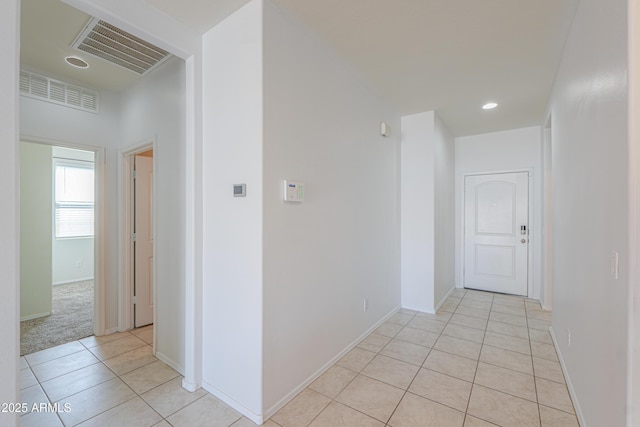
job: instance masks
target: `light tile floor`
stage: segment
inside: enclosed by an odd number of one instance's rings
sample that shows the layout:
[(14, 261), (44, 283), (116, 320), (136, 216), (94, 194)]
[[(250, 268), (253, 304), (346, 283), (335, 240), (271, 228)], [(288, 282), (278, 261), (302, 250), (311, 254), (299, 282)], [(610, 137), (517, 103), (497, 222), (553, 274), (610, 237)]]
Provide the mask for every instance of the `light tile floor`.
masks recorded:
[[(469, 290), (455, 290), (436, 315), (402, 309), (359, 344), (264, 424), (268, 427), (318, 427), (359, 426), (426, 427), (541, 426), (574, 427), (578, 424), (549, 331), (551, 313), (542, 311), (538, 302), (524, 298)], [(182, 377), (151, 354), (152, 327), (88, 339), (25, 356), (22, 360), (21, 383), (23, 403), (50, 402), (70, 405), (71, 412), (26, 414), (21, 417), (22, 426), (197, 426), (250, 427), (253, 423), (205, 391), (190, 393), (181, 388)]]

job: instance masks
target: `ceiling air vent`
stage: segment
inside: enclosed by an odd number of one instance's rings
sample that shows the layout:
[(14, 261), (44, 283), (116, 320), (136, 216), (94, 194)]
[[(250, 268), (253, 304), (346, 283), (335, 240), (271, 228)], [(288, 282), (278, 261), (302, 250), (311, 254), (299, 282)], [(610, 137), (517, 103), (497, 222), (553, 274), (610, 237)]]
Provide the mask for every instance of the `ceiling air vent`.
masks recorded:
[(138, 74), (143, 75), (164, 61), (170, 56), (168, 52), (114, 26), (96, 18), (92, 18), (73, 43), (71, 47), (93, 55), (130, 70)]
[(22, 95), (43, 100), (94, 113), (98, 113), (99, 102), (98, 92), (56, 80), (24, 70), (20, 70), (20, 91)]

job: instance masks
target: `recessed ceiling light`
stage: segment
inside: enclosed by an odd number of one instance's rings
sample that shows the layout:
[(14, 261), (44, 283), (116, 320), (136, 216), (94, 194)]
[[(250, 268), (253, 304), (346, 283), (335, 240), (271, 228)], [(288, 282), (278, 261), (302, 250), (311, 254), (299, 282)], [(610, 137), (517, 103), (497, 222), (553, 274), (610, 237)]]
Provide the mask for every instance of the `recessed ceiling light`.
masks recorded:
[(89, 67), (88, 63), (82, 59), (76, 56), (67, 56), (66, 58), (65, 56), (65, 61), (70, 65), (77, 68), (85, 69)]
[(493, 102), (489, 102), (482, 106), (482, 109), (486, 110), (490, 110), (495, 108), (499, 105), (497, 103)]

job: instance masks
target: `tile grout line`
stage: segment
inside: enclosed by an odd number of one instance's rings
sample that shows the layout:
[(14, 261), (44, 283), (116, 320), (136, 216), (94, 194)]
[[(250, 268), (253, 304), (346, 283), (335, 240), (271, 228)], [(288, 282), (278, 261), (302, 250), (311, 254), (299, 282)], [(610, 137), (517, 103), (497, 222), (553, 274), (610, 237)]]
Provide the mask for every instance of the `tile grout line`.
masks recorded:
[[(121, 376), (145, 367), (160, 360), (156, 358), (156, 360), (135, 368), (133, 370), (125, 372), (121, 375), (117, 373), (105, 363), (106, 361), (137, 350), (136, 348), (129, 351), (112, 357), (110, 359), (100, 360), (100, 363), (113, 373), (117, 379), (118, 379), (133, 392), (135, 396), (125, 401), (89, 418), (86, 420), (81, 421), (81, 423), (85, 422), (102, 414), (112, 409), (127, 403), (137, 398), (138, 398), (162, 419), (155, 424), (165, 421), (170, 424), (164, 417), (139, 394), (126, 382), (121, 377)], [(143, 394), (169, 382), (176, 378), (175, 377), (168, 380), (149, 389), (142, 393)], [(151, 345), (129, 331), (126, 331), (129, 335), (134, 336), (142, 341), (147, 345)], [(115, 342), (126, 337), (108, 341), (104, 344)], [(204, 395), (185, 406), (186, 407), (203, 397)], [(184, 408), (184, 407), (174, 412), (175, 413)], [(94, 348), (102, 344), (91, 347)], [(172, 412), (169, 416), (174, 414)], [(105, 383), (103, 382), (99, 384)]]
[[(70, 354), (49, 360), (46, 362), (40, 363), (42, 364), (62, 358), (72, 354), (81, 353), (79, 352), (87, 351), (95, 357), (99, 361), (92, 364), (66, 373), (42, 382), (36, 377), (39, 386), (47, 399), (48, 403), (52, 403), (49, 395), (45, 389), (42, 385), (45, 382), (56, 379), (80, 370), (90, 366), (94, 366), (100, 364), (104, 366), (115, 375), (118, 379), (120, 377), (114, 372), (99, 359), (89, 349), (85, 344), (77, 340), (78, 343), (82, 345), (84, 349)], [(86, 391), (92, 388), (110, 381), (111, 380), (106, 380), (90, 387), (79, 391), (63, 398), (58, 401), (58, 402)], [(66, 426), (59, 413), (56, 413), (56, 415), (60, 421), (63, 426)], [(85, 420), (82, 420), (80, 423), (87, 421), (92, 418), (101, 414), (107, 411), (103, 411)], [(131, 389), (126, 382), (125, 385)], [(123, 403), (127, 403), (130, 399)], [(132, 389), (131, 391), (135, 393)], [(109, 408), (108, 410), (113, 408)]]
[[(97, 357), (90, 349), (106, 344), (115, 342), (128, 336), (122, 337), (89, 347), (78, 339), (77, 342), (82, 345), (85, 349), (57, 357), (32, 366), (36, 366), (74, 354), (86, 351), (88, 351), (99, 361), (97, 362), (52, 378), (42, 382), (34, 375), (38, 385), (49, 403), (52, 403), (49, 395), (42, 385), (45, 382), (53, 380), (91, 366), (100, 365), (104, 366), (107, 370), (114, 374), (115, 377), (98, 383), (58, 400), (58, 402), (83, 392), (117, 378), (134, 394), (134, 396), (120, 403), (90, 417), (79, 422), (82, 423), (92, 419), (112, 409), (132, 401), (138, 398), (161, 418), (158, 423), (165, 421), (168, 423), (167, 419), (164, 417), (143, 398), (142, 394), (159, 387), (175, 379), (176, 377), (170, 379), (147, 390), (141, 394), (137, 393), (132, 387), (120, 377), (141, 368), (143, 368), (159, 360), (159, 359), (135, 368), (120, 375), (105, 363), (106, 361), (137, 350), (138, 348), (116, 355), (108, 359), (102, 360)], [(170, 416), (206, 396), (205, 394), (169, 415)], [(144, 342), (146, 346), (151, 345), (129, 331), (125, 331), (130, 336), (134, 336)], [(56, 416), (63, 426), (67, 426), (57, 412)], [(29, 370), (31, 370), (31, 366), (26, 359)]]
[[(480, 359), (482, 352), (482, 347), (484, 346), (484, 342), (486, 338), (486, 334), (488, 326), (489, 319), (487, 319), (487, 325), (484, 331), (482, 345), (481, 343), (480, 353), (476, 362), (476, 369), (474, 373), (474, 377), (471, 383), (472, 384), (471, 389), (469, 393), (469, 397), (467, 401), (467, 405), (465, 409), (465, 416), (464, 421), (466, 424), (467, 417), (470, 416), (469, 412), (469, 408), (471, 401), (471, 397), (473, 393), (474, 386), (476, 385), (476, 379), (480, 361)], [(494, 299), (492, 295), (492, 300), (489, 311), (491, 314), (491, 308), (493, 304)]]
[[(404, 391), (402, 397), (401, 397), (385, 423), (385, 426), (389, 426), (389, 423), (393, 417), (401, 403), (409, 391), (415, 379), (420, 372), (420, 369), (423, 369), (423, 366), (426, 360), (433, 350), (433, 347), (432, 347), (426, 357), (422, 364), (418, 369), (410, 382), (407, 387)], [(440, 333), (437, 338), (434, 342), (434, 346), (437, 341), (440, 337), (442, 333)], [(413, 316), (412, 320), (415, 319), (418, 313)], [(428, 331), (431, 332), (433, 331)]]
[[(364, 415), (377, 421), (379, 421), (374, 417), (344, 403), (337, 401), (336, 399), (349, 385), (355, 381), (358, 376), (362, 376), (387, 384), (384, 382), (370, 377), (362, 372), (366, 369), (377, 356), (379, 356), (384, 349), (395, 337), (389, 337), (385, 335), (377, 334), (390, 339), (388, 343), (383, 346), (380, 350), (375, 351), (375, 352), (367, 348), (359, 347), (360, 342), (354, 349), (357, 348), (374, 353), (376, 354), (357, 372), (345, 367), (338, 365), (339, 361), (332, 366), (339, 366), (344, 369), (346, 369), (356, 374), (336, 395), (335, 397), (330, 397), (325, 395), (310, 388), (311, 384), (306, 388), (330, 399), (330, 403), (319, 412), (307, 425), (307, 426), (311, 424), (334, 402)], [(396, 334), (406, 327), (406, 325), (416, 316), (417, 312), (414, 312), (411, 316), (411, 318)], [(369, 336), (377, 332), (373, 331)], [(361, 342), (367, 339), (367, 335)], [(273, 419), (273, 417), (265, 421), (265, 422)], [(389, 383), (388, 385), (395, 387)], [(387, 424), (385, 421), (385, 427)]]
[(539, 399), (537, 383), (536, 378), (536, 372), (535, 365), (533, 359), (534, 358), (533, 351), (533, 347), (531, 344), (530, 334), (529, 327), (528, 314), (526, 300), (525, 302), (524, 307), (525, 313), (525, 320), (527, 327), (527, 334), (529, 338), (529, 344), (531, 355), (531, 359), (532, 369), (534, 376), (533, 375), (534, 386), (534, 390), (536, 395), (536, 399), (538, 414), (538, 421), (540, 426), (542, 426), (542, 417), (540, 409), (540, 399)]

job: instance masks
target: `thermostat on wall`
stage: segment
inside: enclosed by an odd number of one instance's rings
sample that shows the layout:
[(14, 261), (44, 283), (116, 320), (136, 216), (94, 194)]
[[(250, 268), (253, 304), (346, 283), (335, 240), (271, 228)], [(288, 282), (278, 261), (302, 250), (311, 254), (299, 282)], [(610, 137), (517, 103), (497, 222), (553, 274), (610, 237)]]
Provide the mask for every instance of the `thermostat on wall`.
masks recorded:
[(246, 197), (246, 184), (234, 184), (233, 187), (233, 193), (234, 197)]
[(304, 202), (304, 183), (299, 182), (295, 182), (284, 180), (284, 200), (291, 202)]

